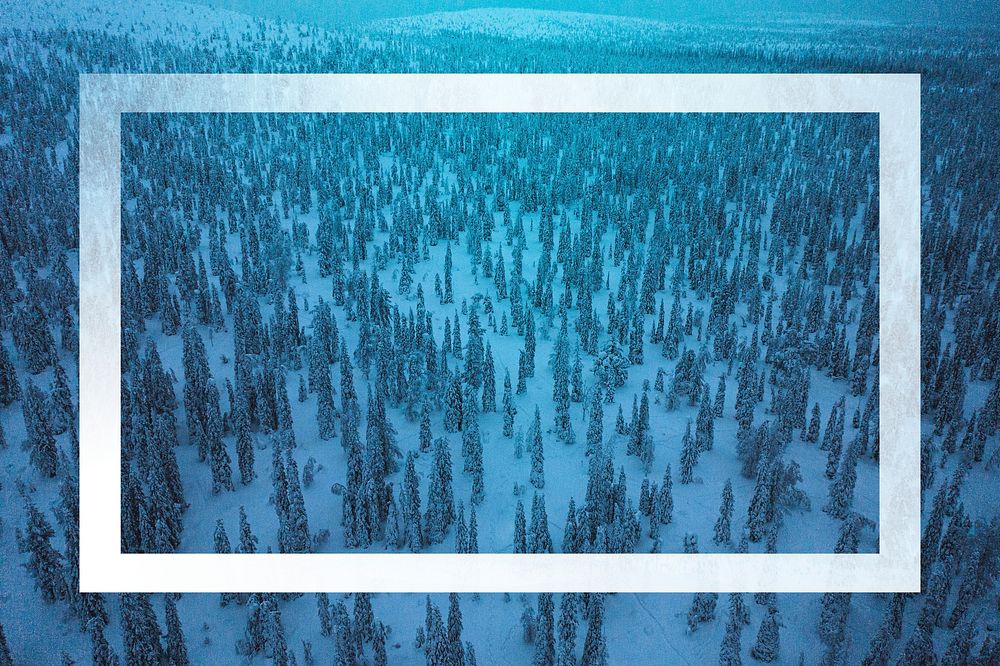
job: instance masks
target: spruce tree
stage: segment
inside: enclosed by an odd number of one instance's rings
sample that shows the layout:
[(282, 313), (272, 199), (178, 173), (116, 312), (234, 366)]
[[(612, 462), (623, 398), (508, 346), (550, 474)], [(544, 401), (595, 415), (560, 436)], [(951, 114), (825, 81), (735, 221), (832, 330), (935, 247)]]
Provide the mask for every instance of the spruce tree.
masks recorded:
[(509, 371), (505, 371), (503, 402), (503, 436), (509, 438), (513, 436), (513, 429), (515, 417), (517, 411), (513, 401), (513, 397), (511, 391), (511, 383)]
[(690, 483), (694, 480), (693, 473), (694, 466), (697, 464), (698, 454), (699, 450), (694, 439), (691, 435), (690, 420), (687, 424), (687, 429), (682, 441), (681, 468), (680, 482), (685, 485)]
[(741, 650), (741, 637), (745, 611), (741, 595), (737, 593), (730, 593), (729, 598), (729, 613), (724, 636), (720, 649), (719, 660), (719, 666), (738, 666), (742, 665)]
[(545, 484), (544, 469), (544, 458), (543, 439), (541, 429), (540, 411), (536, 404), (531, 434), (531, 466), (530, 481), (533, 486), (538, 489), (543, 489)]
[(762, 622), (759, 629), (755, 643), (751, 650), (751, 656), (758, 661), (767, 662), (775, 661), (779, 655), (779, 623), (776, 610), (772, 607)]
[(604, 607), (604, 594), (591, 594), (589, 604), (587, 608), (588, 626), (580, 666), (607, 666), (609, 660), (606, 640), (603, 629)]
[(731, 542), (731, 522), (734, 505), (734, 500), (731, 480), (728, 478), (723, 490), (719, 516), (715, 524), (713, 540), (716, 544), (727, 544)]
[(186, 666), (189, 662), (185, 639), (173, 594), (167, 594), (164, 598), (165, 607), (166, 641), (165, 656), (168, 663), (172, 666)]
[(536, 628), (535, 647), (532, 666), (554, 666), (556, 650), (555, 639), (555, 626), (553, 597), (551, 593), (539, 593), (538, 598), (538, 611), (536, 615)]
[(523, 504), (519, 499), (516, 506), (514, 527), (513, 552), (518, 554), (528, 553), (526, 530), (526, 522)]
[(52, 602), (65, 597), (65, 586), (63, 575), (62, 555), (49, 543), (55, 535), (54, 529), (41, 511), (30, 500), (26, 500), (27, 525), (25, 534), (19, 537), (19, 548), (28, 553), (29, 557), (26, 567), (35, 580), (36, 586), (45, 602)]
[(558, 626), (558, 654), (556, 662), (556, 666), (576, 666), (575, 647), (577, 632), (577, 595), (573, 593), (564, 593), (561, 599)]
[(30, 460), (41, 475), (50, 478), (54, 478), (57, 472), (58, 448), (47, 418), (46, 400), (41, 390), (37, 388), (29, 377), (26, 383), (22, 405), (22, 411), (27, 438), (26, 447), (30, 453)]
[(160, 629), (154, 612), (147, 594), (121, 594), (120, 599), (122, 635), (126, 664), (140, 666), (157, 666), (165, 656), (160, 641)]
[(442, 542), (449, 527), (455, 518), (454, 504), (452, 484), (452, 464), (450, 452), (447, 440), (440, 437), (436, 442), (430, 475), (427, 510), (424, 520), (427, 541), (432, 544)]

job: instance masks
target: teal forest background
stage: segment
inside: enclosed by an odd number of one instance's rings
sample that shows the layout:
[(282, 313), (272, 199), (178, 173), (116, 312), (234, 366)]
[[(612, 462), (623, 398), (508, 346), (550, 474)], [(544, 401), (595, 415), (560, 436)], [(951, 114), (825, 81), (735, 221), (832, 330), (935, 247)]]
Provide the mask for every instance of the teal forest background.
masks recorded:
[[(0, 6), (0, 519), (0, 666), (31, 664), (644, 664), (1000, 664), (1000, 521), (993, 496), (1000, 472), (1000, 261), (998, 117), (1000, 61), (996, 7), (989, 3), (763, 2), (281, 3), (226, 0), (198, 3), (41, 0)], [(917, 72), (922, 75), (921, 400), (922, 589), (919, 594), (519, 594), (467, 595), (80, 594), (78, 564), (78, 77), (81, 72), (356, 72)], [(122, 550), (129, 552), (553, 552), (876, 552), (878, 461), (878, 145), (876, 125), (868, 115), (596, 116), (136, 115), (123, 119), (122, 164)]]

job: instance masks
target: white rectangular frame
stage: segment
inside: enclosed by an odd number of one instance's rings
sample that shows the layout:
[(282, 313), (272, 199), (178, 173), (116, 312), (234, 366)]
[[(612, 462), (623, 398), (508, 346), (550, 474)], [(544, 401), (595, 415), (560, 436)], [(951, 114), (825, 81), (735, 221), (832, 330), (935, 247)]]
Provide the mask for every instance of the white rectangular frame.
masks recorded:
[[(915, 74), (85, 74), (80, 77), (80, 575), (82, 592), (567, 592), (918, 592), (920, 583), (919, 263), (920, 259), (920, 76)], [(174, 112), (233, 113), (307, 112), (616, 113), (878, 113), (879, 119), (880, 326), (880, 389), (879, 552), (875, 554), (417, 554), (386, 553), (288, 554), (124, 554), (120, 552), (120, 311), (121, 114)]]

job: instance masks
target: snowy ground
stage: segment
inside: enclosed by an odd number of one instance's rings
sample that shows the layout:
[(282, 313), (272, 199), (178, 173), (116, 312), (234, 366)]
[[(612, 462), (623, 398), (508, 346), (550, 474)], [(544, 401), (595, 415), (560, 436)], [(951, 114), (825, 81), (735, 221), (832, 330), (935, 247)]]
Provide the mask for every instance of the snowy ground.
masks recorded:
[[(27, 556), (19, 551), (14, 532), (23, 526), (22, 491), (47, 513), (58, 500), (58, 480), (40, 479), (19, 444), (26, 437), (19, 402), (0, 410), (7, 449), (0, 449), (0, 619), (17, 665), (58, 663), (63, 652), (80, 663), (90, 663), (90, 641), (62, 603), (44, 604), (22, 566)], [(137, 41), (166, 40), (183, 48), (214, 42), (221, 50), (253, 33), (257, 22), (241, 15), (177, 3), (135, 2), (113, 8), (89, 0), (85, 3), (13, 3), (0, 7), (0, 26), (42, 29), (65, 27), (128, 35)], [(360, 42), (380, 46), (395, 35), (406, 49), (439, 32), (455, 40), (493, 37), (525, 39), (512, 45), (534, 54), (535, 42), (554, 36), (586, 43), (668, 39), (678, 28), (653, 22), (569, 14), (483, 11), (405, 19), (379, 25)], [(612, 664), (715, 663), (725, 627), (725, 594), (720, 600), (719, 617), (690, 634), (685, 623), (691, 595), (614, 595), (608, 599), (605, 626)], [(679, 550), (684, 532), (699, 532), (702, 552), (717, 549), (709, 537), (725, 478), (733, 478), (737, 499), (734, 525), (743, 518), (753, 483), (740, 477), (732, 454), (734, 425), (731, 415), (717, 422), (715, 450), (701, 456), (694, 485), (677, 484), (680, 437), (693, 407), (670, 412), (651, 404), (656, 456), (650, 479), (659, 479), (668, 461), (674, 469), (675, 522), (663, 530), (667, 550)], [(189, 503), (181, 551), (210, 552), (216, 518), (223, 517), (233, 539), (239, 505), (255, 506), (250, 519), (263, 546), (273, 541), (278, 523), (263, 491), (270, 467), (269, 449), (257, 451), (258, 484), (213, 497), (207, 467), (196, 462), (193, 447), (178, 447)], [(529, 458), (513, 459), (513, 441), (500, 437), (499, 414), (482, 415), (487, 497), (479, 513), (480, 550), (509, 551), (513, 527), (512, 488), (516, 482), (528, 486)], [(535, 606), (535, 596), (464, 595), (465, 638), (474, 642), (480, 664), (530, 664), (533, 648), (522, 640), (519, 618), (524, 604)], [(330, 493), (330, 485), (343, 480), (344, 456), (338, 442), (321, 442), (314, 434), (315, 401), (296, 402), (298, 375), (288, 374), (288, 391), (294, 411), (299, 469), (310, 455), (325, 465), (305, 497), (312, 529), (340, 524), (340, 497)], [(192, 663), (239, 663), (233, 648), (246, 622), (246, 608), (232, 604), (220, 609), (218, 594), (186, 595), (178, 602)], [(788, 515), (777, 546), (781, 552), (829, 552), (836, 540), (836, 522), (818, 508), (826, 498), (825, 453), (794, 439), (789, 457), (801, 463), (804, 478), (823, 481), (805, 485), (813, 504), (812, 512)], [(546, 441), (546, 488), (549, 528), (558, 547), (569, 496), (580, 502), (585, 491), (586, 465), (581, 454), (586, 423), (578, 403), (571, 410), (578, 448)], [(781, 595), (782, 651), (779, 663), (818, 663), (823, 648), (815, 634), (820, 608), (819, 595)], [(388, 640), (390, 663), (422, 663), (423, 652), (412, 645), (415, 629), (424, 622), (424, 597), (419, 595), (380, 595), (374, 598), (375, 614), (393, 628)], [(310, 595), (281, 603), (288, 643), (302, 661), (301, 641), (310, 641), (318, 663), (329, 663), (333, 654), (333, 641), (320, 635), (314, 598)], [(848, 25), (833, 29), (800, 25), (784, 27), (769, 43), (780, 51), (826, 39), (843, 58), (871, 64), (866, 55), (880, 46), (872, 43), (844, 53), (845, 44), (861, 41)], [(859, 663), (884, 614), (888, 597), (854, 594), (848, 624), (845, 663)], [(962, 498), (972, 519), (997, 516), (992, 497), (997, 472), (978, 465), (969, 472)], [(855, 507), (872, 518), (878, 517), (877, 467), (869, 457), (861, 460)], [(414, 277), (423, 283), (439, 337), (445, 316), (453, 316), (453, 306), (440, 307), (433, 295), (434, 268), (442, 263), (444, 245), (438, 245)], [(660, 359), (658, 347), (646, 345), (647, 368), (633, 368), (618, 395), (628, 419), (632, 395), (640, 393), (643, 379), (652, 381)], [(630, 494), (637, 499), (642, 474), (636, 460), (624, 456), (624, 439), (614, 434), (615, 407), (605, 409), (605, 432), (628, 476)], [(702, 44), (753, 46), (755, 41), (772, 39), (764, 29), (732, 31), (701, 26)], [(531, 406), (551, 404), (549, 386), (537, 376), (518, 400), (518, 426), (526, 430)], [(463, 251), (455, 254), (456, 307), (478, 289)], [(498, 374), (498, 404), (502, 393), (503, 357), (515, 357), (522, 339), (491, 334)], [(6, 160), (18, 147), (7, 102), (0, 100), (0, 147)], [(266, 32), (276, 44), (322, 41), (302, 28), (270, 25)], [(820, 400), (825, 424), (829, 404), (844, 391), (843, 385), (815, 375), (813, 398)], [(996, 634), (994, 587), (977, 610), (983, 623), (979, 638)], [(209, 356), (217, 382), (232, 371), (220, 359), (228, 343), (224, 336), (213, 336)], [(457, 436), (451, 436), (457, 499), (464, 499), (468, 513), (469, 480), (460, 472)], [(40, 65), (12, 43), (0, 43), (0, 64), (19, 62), (29, 68)], [(744, 664), (765, 609), (748, 599), (752, 617), (743, 637)], [(109, 597), (108, 638), (121, 653), (121, 633), (117, 599)], [(321, 286), (313, 258), (306, 257), (308, 284), (295, 286), (312, 303)], [(394, 409), (391, 414), (403, 449), (414, 446), (415, 428)], [(160, 339), (162, 357), (179, 368), (180, 336)], [(992, 383), (971, 381), (966, 406), (981, 406)], [(537, 367), (543, 369), (555, 336), (540, 329)], [(907, 607), (903, 641), (909, 635), (921, 607), (915, 598)], [(63, 165), (70, 146), (63, 136), (52, 136), (51, 149)], [(77, 365), (70, 353), (60, 357), (76, 393)], [(933, 637), (940, 655), (953, 632), (938, 628)], [(394, 263), (380, 273), (384, 284), (395, 294)], [(538, 251), (525, 255), (525, 277), (532, 279)], [(873, 531), (864, 531), (860, 550), (877, 550)], [(339, 329), (353, 344), (356, 333), (338, 312)], [(956, 465), (950, 458), (934, 478), (946, 480)], [(727, 393), (727, 411), (732, 410), (737, 388), (731, 377)], [(950, 52), (935, 42), (922, 52), (926, 56)], [(429, 455), (418, 459), (425, 492)], [(49, 369), (32, 380), (47, 388), (53, 374)], [(341, 550), (338, 529), (323, 550)], [(73, 449), (67, 434), (56, 439), (67, 455)], [(410, 66), (418, 69), (427, 51), (415, 51)], [(721, 367), (706, 372), (713, 392)], [(355, 386), (364, 401), (365, 379), (358, 373)], [(938, 171), (950, 169), (952, 155), (938, 160)], [(573, 68), (576, 63), (558, 60), (555, 69)], [(65, 547), (59, 527), (52, 546)], [(602, 313), (606, 290), (594, 300)], [(153, 599), (162, 624), (162, 598)], [(551, 428), (551, 415), (543, 411), (543, 426)], [(433, 600), (444, 609), (448, 599), (437, 595)], [(994, 437), (987, 445), (987, 458), (997, 445)], [(2, 331), (2, 342), (9, 347), (10, 332)], [(76, 252), (70, 251), (70, 265), (76, 270)], [(437, 550), (453, 547), (450, 537)], [(434, 434), (444, 431), (436, 417)], [(855, 405), (848, 399), (848, 419)], [(683, 32), (676, 43), (692, 37)]]

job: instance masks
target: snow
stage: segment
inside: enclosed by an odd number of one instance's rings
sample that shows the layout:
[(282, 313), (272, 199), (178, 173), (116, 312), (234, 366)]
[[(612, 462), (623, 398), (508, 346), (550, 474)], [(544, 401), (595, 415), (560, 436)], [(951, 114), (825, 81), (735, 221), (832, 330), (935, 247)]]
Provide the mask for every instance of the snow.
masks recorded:
[[(358, 43), (377, 50), (396, 39), (415, 47), (414, 64), (436, 36), (471, 41), (500, 37), (529, 48), (544, 40), (596, 49), (595, 44), (658, 41), (662, 43), (742, 46), (762, 43), (762, 29), (726, 33), (711, 26), (686, 26), (637, 19), (525, 10), (475, 10), (429, 15), (379, 23), (366, 31)], [(0, 451), (0, 619), (17, 663), (56, 663), (62, 651), (87, 664), (90, 642), (63, 604), (43, 604), (22, 564), (27, 557), (18, 551), (14, 530), (23, 525), (22, 488), (49, 517), (58, 499), (58, 480), (39, 479), (20, 444), (25, 437), (19, 402), (0, 410), (8, 448)], [(222, 51), (231, 43), (251, 45), (262, 24), (271, 43), (313, 44), (319, 29), (264, 22), (243, 15), (180, 3), (144, 0), (111, 6), (94, 0), (10, 3), (0, 7), (0, 27), (65, 28), (123, 34), (146, 45), (160, 39), (184, 48), (208, 45)], [(668, 461), (674, 470), (674, 522), (661, 530), (666, 551), (679, 551), (685, 532), (698, 532), (702, 552), (722, 551), (709, 538), (724, 481), (731, 477), (735, 493), (734, 531), (742, 521), (754, 484), (740, 476), (734, 453), (736, 379), (729, 378), (725, 418), (717, 421), (715, 449), (701, 455), (692, 485), (678, 484), (680, 441), (688, 417), (693, 421), (697, 409), (684, 406), (670, 412), (651, 399), (651, 424), (657, 446), (651, 480), (659, 480)], [(721, 597), (716, 620), (689, 634), (685, 619), (691, 595), (614, 595), (608, 599), (605, 626), (612, 663), (710, 663), (716, 660), (725, 625), (725, 594)], [(267, 502), (271, 456), (265, 438), (259, 438), (256, 482), (213, 497), (209, 470), (186, 444), (177, 448), (189, 509), (180, 551), (210, 553), (216, 518), (224, 518), (231, 542), (237, 542), (239, 506), (246, 505), (261, 548), (276, 547), (277, 517)], [(577, 446), (567, 447), (553, 438), (548, 360), (557, 331), (539, 321), (536, 375), (518, 401), (517, 427), (527, 432), (533, 405), (540, 405), (545, 436), (546, 498), (549, 527), (558, 550), (570, 495), (580, 504), (586, 488), (585, 419), (580, 404), (570, 406)], [(529, 455), (514, 460), (513, 441), (500, 436), (500, 413), (481, 415), (487, 499), (477, 510), (481, 551), (511, 550), (515, 482), (527, 488), (521, 499), (530, 504)], [(333, 536), (320, 550), (344, 550), (339, 528), (341, 496), (330, 493), (331, 484), (343, 482), (345, 458), (338, 439), (322, 443), (316, 435), (314, 396), (297, 403), (298, 374), (288, 373), (287, 385), (298, 444), (295, 455), (300, 471), (310, 456), (323, 464), (312, 487), (303, 489), (312, 532), (329, 527)], [(464, 637), (474, 643), (480, 664), (530, 663), (533, 647), (522, 642), (519, 618), (524, 604), (536, 606), (535, 596), (463, 595)], [(826, 500), (825, 453), (795, 435), (787, 457), (800, 463), (813, 510), (788, 515), (777, 545), (780, 552), (831, 552), (839, 523), (819, 509)], [(233, 604), (220, 609), (218, 594), (184, 595), (178, 604), (193, 664), (234, 662), (233, 646), (243, 633), (247, 609)], [(390, 663), (409, 664), (425, 659), (412, 640), (425, 615), (423, 595), (378, 595), (373, 600), (376, 616), (392, 626), (388, 642)], [(817, 595), (780, 595), (783, 663), (796, 663), (801, 652), (810, 664), (818, 659), (815, 627), (820, 603)], [(415, 280), (422, 283), (439, 341), (445, 318), (490, 281), (474, 279), (461, 243), (455, 245), (455, 306), (441, 307), (433, 295), (434, 274), (443, 263), (444, 244), (432, 248), (430, 261), (419, 264)], [(320, 635), (312, 594), (281, 602), (286, 636), (301, 659), (301, 641), (310, 641), (319, 664), (333, 659), (333, 641)], [(854, 594), (848, 628), (848, 662), (859, 662), (883, 615), (886, 599)], [(997, 516), (992, 497), (997, 473), (978, 465), (970, 471), (962, 496), (972, 519)], [(821, 33), (840, 48), (853, 39), (850, 22), (832, 31), (795, 23), (784, 26), (770, 47), (791, 49)], [(629, 417), (631, 399), (662, 365), (669, 373), (674, 362), (661, 359), (657, 346), (645, 345), (646, 366), (630, 369), (628, 382), (616, 393)], [(613, 433), (617, 406), (605, 406), (605, 433), (618, 465), (625, 466), (630, 494), (636, 503), (643, 473), (636, 459), (624, 456), (625, 439)], [(878, 521), (878, 466), (866, 456), (859, 465), (855, 509)], [(486, 327), (496, 360), (498, 409), (505, 366), (516, 383), (516, 357), (522, 341), (513, 333), (503, 338)], [(215, 382), (231, 374), (232, 343), (228, 335), (204, 331)], [(813, 373), (811, 399), (820, 401), (824, 425), (831, 404), (845, 391), (845, 384)], [(306, 325), (311, 316), (301, 308), (303, 295), (313, 304), (326, 288), (311, 257), (306, 256), (307, 285), (294, 282), (300, 300), (300, 320)], [(182, 388), (180, 336), (156, 338), (165, 363), (176, 371), (178, 399)], [(451, 435), (456, 500), (463, 500), (468, 519), (470, 480), (461, 472), (460, 437)], [(416, 447), (416, 428), (395, 409), (389, 411), (403, 451)], [(746, 597), (752, 620), (743, 633), (744, 659), (767, 610)], [(108, 638), (121, 654), (121, 633), (117, 599), (109, 596)], [(404, 311), (416, 301), (396, 295), (397, 264), (393, 261), (379, 276)], [(57, 135), (46, 145), (62, 167), (76, 143)], [(971, 381), (966, 406), (981, 406), (992, 384)], [(21, 139), (1, 118), (0, 148), (6, 157)], [(351, 350), (356, 345), (357, 329), (336, 309), (338, 325)], [(533, 279), (539, 249), (529, 244), (524, 263), (526, 279)], [(424, 453), (416, 461), (425, 499), (431, 458)], [(71, 355), (60, 357), (76, 395), (77, 367)], [(908, 636), (921, 605), (913, 600), (907, 608), (904, 638)], [(862, 531), (861, 551), (876, 551), (875, 531)], [(354, 378), (365, 415), (366, 380), (359, 371)], [(934, 637), (940, 653), (951, 633), (938, 628)], [(48, 387), (53, 374), (48, 370), (32, 379), (39, 387)], [(713, 395), (721, 364), (706, 372)], [(955, 156), (937, 157), (938, 170), (947, 172)], [(950, 459), (935, 479), (947, 479), (956, 466)], [(879, 44), (865, 44), (853, 54), (879, 53)], [(436, 437), (445, 433), (438, 413), (431, 426)], [(452, 533), (431, 551), (451, 550)], [(607, 290), (595, 296), (595, 308), (602, 313)], [(72, 450), (67, 434), (56, 438), (64, 451)], [(63, 549), (61, 529), (57, 526), (53, 546)], [(578, 657), (586, 628), (581, 622), (577, 640)], [(446, 610), (447, 597), (435, 594), (433, 601)], [(584, 358), (584, 376), (589, 384), (591, 359)], [(2, 51), (4, 65), (14, 55), (10, 45)], [(620, 271), (606, 262), (614, 286)], [(314, 213), (303, 217), (313, 231), (317, 221)], [(162, 598), (153, 602), (162, 625)], [(10, 332), (2, 331), (2, 342), (10, 349)], [(974, 87), (951, 90), (968, 97)], [(847, 399), (848, 418), (857, 403)], [(150, 331), (158, 333), (158, 322), (149, 321)], [(262, 304), (265, 321), (272, 310)], [(645, 536), (639, 550), (650, 549)], [(930, 45), (924, 53), (942, 52)], [(231, 237), (230, 252), (239, 255)], [(337, 367), (332, 382), (339, 387)]]

